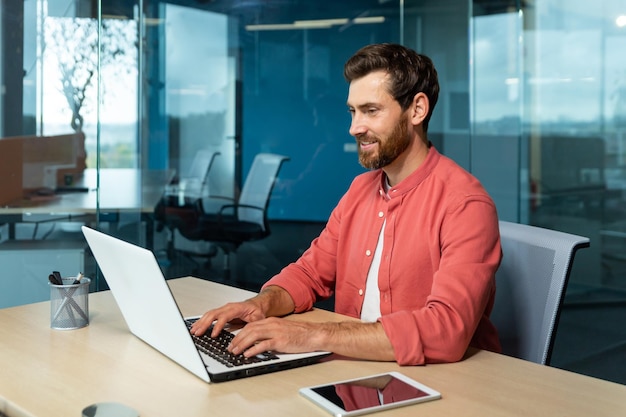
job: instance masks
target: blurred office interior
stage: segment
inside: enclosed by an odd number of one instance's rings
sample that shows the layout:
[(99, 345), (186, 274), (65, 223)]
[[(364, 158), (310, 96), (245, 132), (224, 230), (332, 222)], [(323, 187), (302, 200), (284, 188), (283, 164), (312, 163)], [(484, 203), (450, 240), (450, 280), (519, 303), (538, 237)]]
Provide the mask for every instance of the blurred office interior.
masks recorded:
[[(347, 86), (342, 74), (343, 63), (362, 45), (380, 42), (399, 42), (431, 57), (438, 70), (442, 92), (429, 127), (429, 138), (438, 149), (478, 177), (495, 200), (500, 218), (590, 237), (591, 246), (576, 255), (557, 335), (552, 365), (626, 384), (626, 53), (626, 3), (622, 0), (397, 0), (28, 0), (0, 2), (0, 31), (2, 98), (0, 105), (0, 257), (4, 272), (0, 280), (0, 308), (49, 299), (47, 276), (53, 269), (69, 275), (82, 271), (93, 278), (93, 292), (106, 288), (79, 230), (84, 223), (154, 250), (168, 279), (189, 274), (222, 281), (219, 253), (208, 260), (167, 251), (172, 232), (154, 222), (153, 207), (170, 186), (188, 173), (199, 150), (216, 153), (203, 192), (235, 198), (257, 153), (288, 155), (273, 189), (267, 211), (272, 233), (262, 241), (244, 243), (231, 258), (234, 281), (253, 289), (305, 250), (354, 176), (364, 171), (357, 162), (355, 142), (348, 133)], [(178, 245), (199, 246), (212, 255), (219, 249), (205, 242), (188, 242), (178, 236)]]

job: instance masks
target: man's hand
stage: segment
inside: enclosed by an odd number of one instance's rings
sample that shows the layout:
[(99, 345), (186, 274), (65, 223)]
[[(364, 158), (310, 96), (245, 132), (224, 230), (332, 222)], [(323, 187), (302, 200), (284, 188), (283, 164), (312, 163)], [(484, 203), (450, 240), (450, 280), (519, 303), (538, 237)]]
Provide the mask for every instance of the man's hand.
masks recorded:
[(299, 353), (320, 350), (319, 344), (320, 340), (315, 336), (319, 334), (320, 328), (320, 324), (289, 320), (273, 317), (248, 323), (233, 339), (228, 349), (232, 354), (239, 354), (243, 353), (245, 357), (251, 357), (265, 351), (274, 351), (286, 353)]
[(228, 303), (221, 307), (208, 311), (198, 320), (193, 324), (190, 330), (192, 334), (199, 336), (205, 333), (214, 322), (214, 324), (210, 337), (217, 337), (228, 322), (238, 319), (248, 323), (264, 319), (271, 316), (281, 316), (293, 312), (294, 308), (293, 300), (285, 290), (277, 286), (269, 286), (262, 290), (259, 294), (252, 298), (241, 302)]
[(217, 309), (207, 311), (202, 317), (192, 324), (191, 329), (191, 333), (198, 336), (203, 334), (214, 324), (210, 337), (217, 337), (227, 323), (235, 319), (239, 319), (245, 322), (251, 322), (264, 319), (265, 315), (258, 304), (251, 299), (241, 302), (229, 303)]
[(217, 337), (228, 322), (238, 319), (247, 323), (232, 340), (229, 349), (233, 354), (243, 354), (249, 358), (265, 351), (274, 351), (286, 353), (299, 353), (313, 351), (328, 351), (345, 356), (364, 359), (391, 361), (395, 360), (393, 348), (380, 322), (366, 323), (356, 320), (338, 322), (318, 323), (279, 318), (293, 312), (295, 308), (293, 300), (283, 288), (276, 286), (268, 286), (253, 298), (240, 302), (229, 303), (219, 308), (208, 311), (191, 326), (191, 333), (198, 336), (203, 334), (214, 324), (210, 337)]

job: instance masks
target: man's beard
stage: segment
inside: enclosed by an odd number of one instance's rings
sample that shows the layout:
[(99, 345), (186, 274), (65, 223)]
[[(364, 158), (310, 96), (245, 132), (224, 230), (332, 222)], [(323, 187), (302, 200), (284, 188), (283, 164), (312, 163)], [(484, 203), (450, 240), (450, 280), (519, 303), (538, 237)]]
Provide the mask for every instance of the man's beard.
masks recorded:
[(383, 139), (375, 135), (366, 135), (357, 137), (357, 145), (361, 142), (377, 142), (378, 146), (376, 151), (363, 151), (359, 145), (357, 147), (359, 162), (364, 168), (371, 169), (380, 169), (390, 164), (403, 152), (407, 149), (410, 143), (410, 138), (408, 134), (407, 121), (403, 116), (394, 128), (390, 135)]

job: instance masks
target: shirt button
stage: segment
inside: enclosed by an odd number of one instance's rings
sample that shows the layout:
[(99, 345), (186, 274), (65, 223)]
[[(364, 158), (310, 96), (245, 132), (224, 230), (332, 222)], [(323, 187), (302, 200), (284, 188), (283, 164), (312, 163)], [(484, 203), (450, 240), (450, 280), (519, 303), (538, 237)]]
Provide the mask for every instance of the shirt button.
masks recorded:
[(381, 219), (384, 215), (384, 214), (381, 210), (378, 214), (378, 215)]
[(366, 256), (370, 257), (369, 256), (371, 255), (371, 251), (370, 250), (366, 250)]
[(359, 293), (360, 296), (362, 296), (364, 292), (363, 293), (363, 289), (359, 289), (358, 293)]

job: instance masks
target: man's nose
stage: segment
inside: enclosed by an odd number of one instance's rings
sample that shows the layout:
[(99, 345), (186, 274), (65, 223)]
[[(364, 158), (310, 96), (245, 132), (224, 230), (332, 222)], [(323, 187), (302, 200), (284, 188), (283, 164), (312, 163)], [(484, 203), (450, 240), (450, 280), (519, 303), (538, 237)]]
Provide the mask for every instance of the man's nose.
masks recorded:
[(356, 137), (365, 133), (366, 133), (367, 129), (362, 120), (358, 115), (354, 115), (352, 118), (351, 123), (349, 130), (350, 135)]

